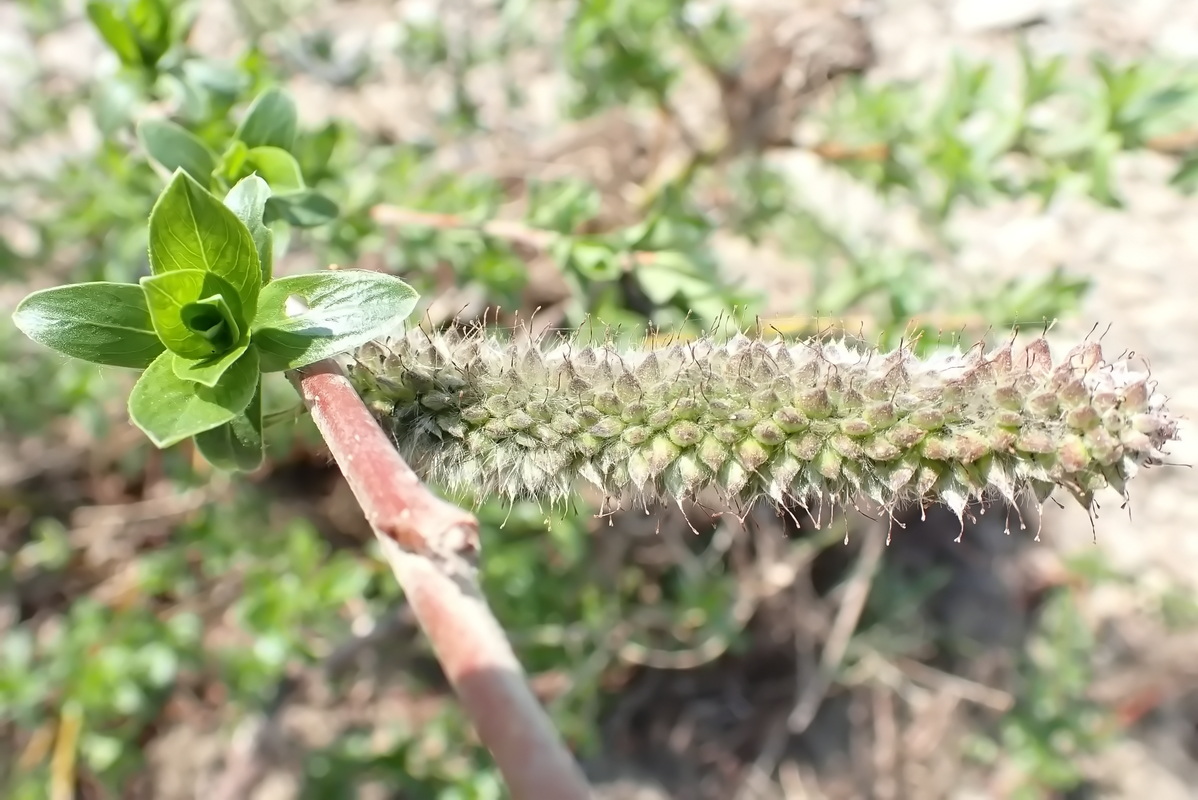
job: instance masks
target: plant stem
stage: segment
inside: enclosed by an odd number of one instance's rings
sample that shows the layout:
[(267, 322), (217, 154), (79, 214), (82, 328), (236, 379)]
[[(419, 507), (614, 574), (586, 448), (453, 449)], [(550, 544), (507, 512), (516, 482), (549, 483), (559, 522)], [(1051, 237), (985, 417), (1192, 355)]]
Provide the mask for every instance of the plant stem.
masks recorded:
[(333, 361), (323, 361), (298, 371), (297, 387), (328, 447), (359, 502), (368, 521), (380, 538), (392, 540), (407, 551), (446, 558), (451, 556), (466, 557), (477, 555), (479, 544), (477, 522), (473, 515), (433, 495), (400, 457), (390, 439), (369, 413), (338, 366)]
[(514, 800), (583, 800), (591, 796), (585, 777), (530, 689), (523, 670), (477, 583), (475, 561), (480, 547), (477, 522), (471, 514), (433, 495), (403, 460), (335, 362), (323, 361), (292, 374), (292, 379), (372, 527), (391, 568), (449, 680), (482, 741), (494, 757)]
[[(475, 222), (457, 215), (424, 211), (389, 205), (380, 204), (372, 207), (370, 214), (375, 222), (390, 227), (414, 226), (443, 230), (474, 230), (485, 236), (511, 244), (524, 246), (538, 252), (550, 252), (556, 243), (565, 238), (564, 234), (527, 226), (517, 221), (498, 219)], [(631, 251), (621, 255), (621, 266), (626, 271), (641, 265), (652, 264), (658, 257), (654, 251)]]

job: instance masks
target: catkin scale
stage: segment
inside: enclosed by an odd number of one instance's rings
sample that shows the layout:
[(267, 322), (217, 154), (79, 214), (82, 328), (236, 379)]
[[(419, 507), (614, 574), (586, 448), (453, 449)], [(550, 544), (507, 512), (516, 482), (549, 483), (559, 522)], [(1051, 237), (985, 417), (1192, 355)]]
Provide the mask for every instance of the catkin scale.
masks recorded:
[(1142, 465), (1159, 463), (1164, 444), (1177, 438), (1177, 425), (1150, 381), (1125, 362), (1106, 363), (1098, 344), (1085, 342), (1055, 364), (1047, 342), (1039, 338), (1020, 350), (1009, 343), (986, 354), (979, 348), (918, 358), (907, 348), (883, 354), (837, 342), (707, 338), (654, 350), (622, 352), (611, 346), (579, 348), (565, 340), (548, 349), (539, 342), (506, 341), (481, 333), (414, 333), (362, 347), (349, 365), (351, 380), (392, 434), (401, 453), (424, 477), (457, 492), (566, 504), (581, 478), (611, 497), (637, 496), (643, 503), (681, 501), (713, 490), (731, 504), (744, 506), (760, 498), (805, 504), (819, 497), (846, 503), (864, 495), (889, 511), (909, 503), (944, 503), (960, 517), (969, 502), (992, 493), (1014, 503), (1027, 494), (1042, 501), (1059, 485), (1088, 508), (1096, 491), (1109, 487), (1126, 494), (1126, 484)]

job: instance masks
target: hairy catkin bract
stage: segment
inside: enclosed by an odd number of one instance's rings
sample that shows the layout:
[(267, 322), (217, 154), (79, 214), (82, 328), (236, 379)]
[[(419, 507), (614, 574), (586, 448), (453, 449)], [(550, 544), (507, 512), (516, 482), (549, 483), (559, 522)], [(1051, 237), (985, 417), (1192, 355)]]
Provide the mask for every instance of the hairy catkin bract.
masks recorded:
[(414, 331), (403, 337), (369, 344), (356, 353), (350, 377), (393, 435), (400, 451), (424, 477), (461, 493), (566, 504), (581, 479), (613, 498), (632, 496), (645, 503), (689, 500), (714, 489), (727, 503), (744, 506), (764, 497), (776, 503), (849, 502), (864, 496), (890, 511), (909, 503), (943, 503), (961, 517), (969, 502), (993, 493), (1013, 503), (1029, 495), (1041, 502), (1058, 486), (1090, 508), (1095, 492), (1109, 486), (1126, 495), (1126, 484), (1142, 465), (1159, 463), (1164, 445), (1177, 437), (1177, 425), (1148, 376), (1133, 370), (1127, 362), (1107, 363), (1098, 344), (1087, 341), (1055, 363), (1044, 338), (1019, 348), (943, 352), (922, 360), (905, 347), (886, 354), (840, 342), (765, 340), (740, 335), (721, 341), (710, 338), (648, 350), (620, 351), (614, 346), (575, 347), (565, 339), (548, 348), (538, 341), (505, 341), (491, 334)]

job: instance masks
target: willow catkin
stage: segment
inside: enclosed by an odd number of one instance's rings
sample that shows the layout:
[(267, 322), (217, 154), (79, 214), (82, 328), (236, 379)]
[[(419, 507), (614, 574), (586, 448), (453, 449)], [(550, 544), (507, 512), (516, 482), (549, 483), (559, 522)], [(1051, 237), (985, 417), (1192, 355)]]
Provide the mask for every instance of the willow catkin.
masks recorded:
[(505, 341), (492, 335), (413, 331), (404, 337), (369, 344), (356, 353), (350, 377), (392, 434), (402, 454), (422, 476), (458, 492), (565, 504), (582, 479), (608, 496), (679, 502), (713, 489), (731, 504), (745, 506), (760, 498), (804, 504), (819, 498), (848, 503), (864, 495), (889, 511), (908, 503), (943, 503), (961, 517), (970, 501), (992, 493), (1013, 502), (1030, 495), (1043, 502), (1055, 487), (1063, 487), (1088, 508), (1096, 491), (1110, 486), (1122, 493), (1140, 466), (1159, 462), (1164, 444), (1177, 438), (1177, 428), (1153, 382), (1123, 361), (1107, 363), (1097, 342), (1081, 344), (1055, 363), (1044, 338), (1019, 348), (943, 352), (922, 360), (904, 347), (886, 354), (839, 342), (709, 338), (647, 350), (618, 350), (614, 345), (578, 347), (563, 339), (548, 349), (542, 342)]

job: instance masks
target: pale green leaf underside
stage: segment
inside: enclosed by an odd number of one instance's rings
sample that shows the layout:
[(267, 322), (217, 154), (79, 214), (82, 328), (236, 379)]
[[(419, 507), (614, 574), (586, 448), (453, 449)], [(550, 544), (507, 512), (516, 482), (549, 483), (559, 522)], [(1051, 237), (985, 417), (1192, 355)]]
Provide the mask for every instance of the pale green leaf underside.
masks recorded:
[(264, 179), (256, 175), (250, 175), (237, 183), (225, 197), (224, 203), (246, 226), (250, 232), (258, 253), (263, 284), (268, 283), (272, 275), (273, 257), (273, 233), (265, 224), (263, 219), (266, 201), (271, 195), (271, 189)]
[[(262, 349), (262, 371), (294, 369), (355, 348), (392, 330), (412, 312), (419, 295), (400, 279), (382, 273), (350, 270), (291, 276), (275, 280), (263, 289), (258, 313), (255, 319), (253, 340)], [(288, 298), (293, 308), (298, 304), (307, 305), (307, 310), (295, 316), (288, 316)]]
[(139, 369), (146, 367), (165, 349), (154, 330), (142, 290), (137, 285), (101, 282), (56, 287), (32, 293), (19, 304), (13, 315), (14, 324), (32, 340), (68, 356), (98, 364)]

